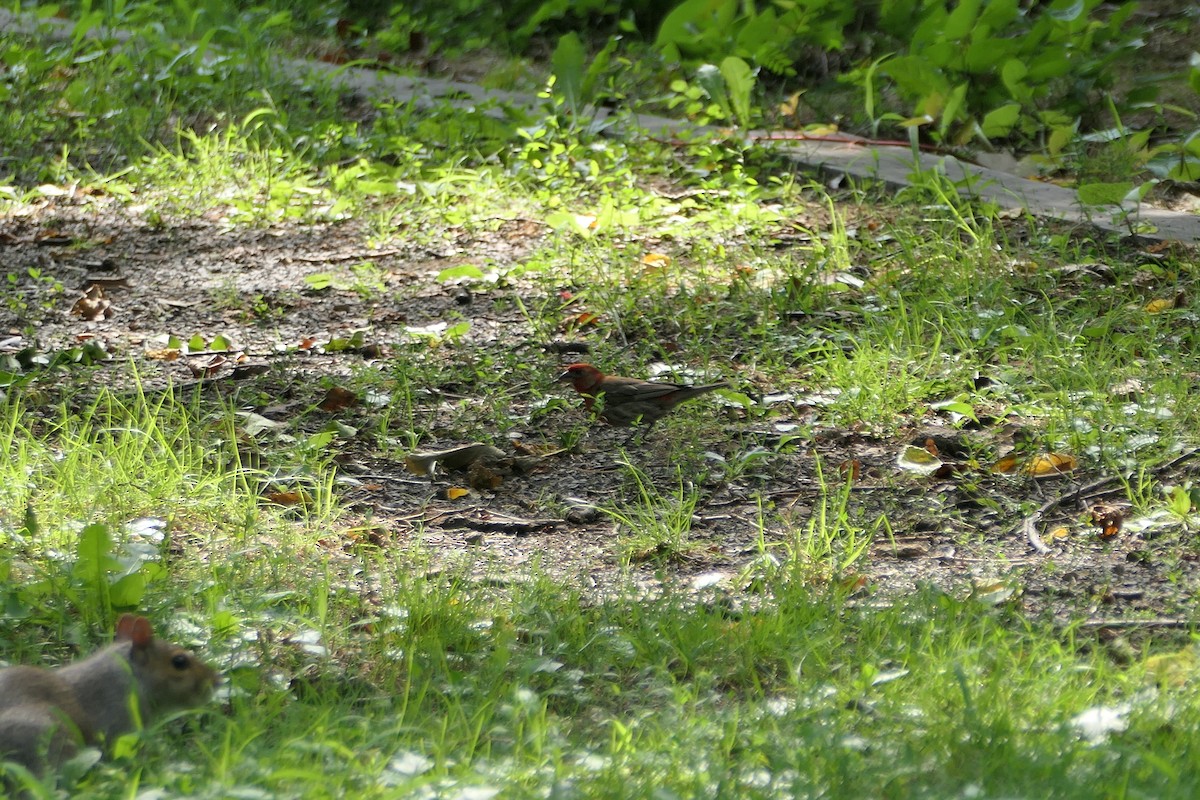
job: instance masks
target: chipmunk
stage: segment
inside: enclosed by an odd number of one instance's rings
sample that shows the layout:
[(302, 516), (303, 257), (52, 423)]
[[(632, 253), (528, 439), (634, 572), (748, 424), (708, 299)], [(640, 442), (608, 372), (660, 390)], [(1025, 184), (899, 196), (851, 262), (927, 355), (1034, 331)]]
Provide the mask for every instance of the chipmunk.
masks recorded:
[[(19, 666), (0, 669), (0, 761), (12, 760), (37, 773), (59, 765), (75, 753), (80, 743), (90, 745), (107, 742), (150, 722), (160, 712), (200, 705), (210, 697), (218, 673), (187, 650), (155, 638), (150, 622), (146, 618), (124, 613), (117, 622), (115, 642), (84, 659), (53, 669)], [(137, 696), (137, 715), (135, 719), (131, 696)]]

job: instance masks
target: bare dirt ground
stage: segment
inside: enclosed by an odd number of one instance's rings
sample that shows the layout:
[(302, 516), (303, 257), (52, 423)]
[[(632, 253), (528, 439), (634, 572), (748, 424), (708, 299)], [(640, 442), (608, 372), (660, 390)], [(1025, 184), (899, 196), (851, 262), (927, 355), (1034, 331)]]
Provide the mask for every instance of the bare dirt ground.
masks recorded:
[[(424, 386), (415, 393), (415, 414), (423, 422), (422, 448), (441, 449), (469, 443), (456, 410), (477, 403), (504, 403), (515, 427), (489, 440), (512, 454), (549, 453), (530, 469), (451, 501), (446, 489), (467, 484), (463, 475), (415, 476), (404, 468), (402, 448), (382, 448), (366, 433), (337, 442), (338, 492), (351, 512), (337, 547), (365, 539), (387, 549), (419, 540), (446, 563), (472, 559), (482, 580), (520, 581), (532, 562), (590, 592), (602, 592), (628, 575), (651, 591), (668, 582), (735, 605), (750, 595), (754, 576), (802, 533), (822, 503), (817, 459), (833, 492), (854, 469), (849, 507), (863, 526), (886, 513), (893, 535), (880, 528), (864, 558), (839, 576), (814, 562), (811, 579), (850, 581), (865, 600), (903, 594), (927, 583), (959, 596), (1021, 605), (1030, 613), (1101, 622), (1182, 616), (1200, 586), (1195, 550), (1181, 524), (1133, 525), (1107, 540), (1080, 519), (1083, 504), (1069, 494), (1096, 474), (1034, 480), (976, 471), (968, 482), (956, 474), (921, 478), (896, 467), (901, 447), (934, 439), (949, 460), (967, 444), (988, 446), (995, 432), (917, 429), (887, 442), (824, 424), (812, 406), (798, 399), (769, 427), (744, 421), (736, 410), (703, 399), (683, 412), (698, 420), (700, 464), (687, 465), (701, 496), (685, 548), (631, 552), (628, 530), (592, 508), (629, 495), (629, 481), (611, 453), (626, 432), (596, 427), (570, 452), (557, 452), (561, 430), (582, 424), (576, 400), (551, 405), (519, 375), (504, 397), (481, 397), (471, 385)], [(531, 342), (524, 318), (500, 294), (533, 290), (519, 285), (472, 293), (434, 277), (469, 256), (516, 264), (545, 232), (527, 221), (503, 222), (492, 234), (447, 242), (440, 252), (402, 244), (371, 251), (357, 224), (234, 228), (214, 219), (155, 225), (116, 203), (59, 198), (19, 216), (0, 219), (0, 254), (11, 277), (0, 312), (0, 357), (32, 352), (47, 355), (93, 342), (112, 357), (45, 382), (51, 390), (84, 380), (83, 393), (127, 382), (131, 359), (148, 388), (203, 386), (206, 399), (315, 431), (333, 418), (369, 432), (383, 410), (370, 402), (331, 411), (317, 409), (331, 386), (342, 385), (357, 370), (393, 371), (395, 353), (420, 346), (434, 357), (479, 357), (523, 347), (534, 369), (552, 372), (579, 356), (546, 351), (547, 342)], [(665, 495), (681, 485), (670, 426), (656, 430), (629, 457)], [(406, 328), (470, 319), (472, 352), (415, 344)], [(362, 260), (375, 263), (381, 290), (313, 289), (304, 277), (318, 272), (339, 275)], [(1019, 527), (1030, 504), (1062, 499), (1037, 529), (1066, 525), (1066, 536), (1047, 537), (1050, 553), (1037, 553)], [(737, 472), (719, 467), (756, 447), (777, 451), (781, 424), (806, 432), (798, 442)], [(167, 334), (183, 339), (224, 337), (228, 346), (167, 360)], [(366, 330), (361, 347), (331, 354), (312, 344), (350, 336)], [(75, 305), (95, 285), (105, 293), (90, 306)]]

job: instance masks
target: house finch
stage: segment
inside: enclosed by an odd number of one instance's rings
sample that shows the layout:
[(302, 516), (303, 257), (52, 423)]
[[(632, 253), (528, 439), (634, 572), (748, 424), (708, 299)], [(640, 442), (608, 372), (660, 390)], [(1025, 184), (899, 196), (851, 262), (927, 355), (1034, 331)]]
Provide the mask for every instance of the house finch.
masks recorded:
[(593, 411), (597, 397), (603, 400), (599, 417), (611, 425), (624, 427), (641, 423), (649, 427), (679, 404), (703, 394), (727, 386), (723, 383), (692, 386), (607, 375), (590, 364), (578, 363), (570, 365), (557, 380), (571, 383), (576, 392), (584, 397), (584, 406)]

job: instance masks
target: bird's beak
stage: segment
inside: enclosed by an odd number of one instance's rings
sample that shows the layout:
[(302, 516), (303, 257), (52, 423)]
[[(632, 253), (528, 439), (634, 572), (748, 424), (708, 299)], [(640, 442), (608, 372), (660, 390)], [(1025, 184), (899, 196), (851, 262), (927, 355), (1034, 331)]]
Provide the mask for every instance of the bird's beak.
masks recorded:
[(556, 382), (567, 382), (572, 381), (573, 377), (569, 371), (564, 371), (555, 378)]

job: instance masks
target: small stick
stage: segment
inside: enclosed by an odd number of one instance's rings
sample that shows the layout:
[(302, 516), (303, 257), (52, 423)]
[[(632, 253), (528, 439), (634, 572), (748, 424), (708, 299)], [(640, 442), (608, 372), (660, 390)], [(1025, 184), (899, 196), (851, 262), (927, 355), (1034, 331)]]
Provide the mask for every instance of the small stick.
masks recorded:
[(1123, 629), (1136, 628), (1166, 628), (1179, 629), (1192, 627), (1194, 624), (1191, 620), (1172, 618), (1139, 619), (1091, 619), (1082, 623), (1083, 627), (1092, 628), (1119, 628)]
[[(1035, 512), (1024, 518), (1018, 529), (1027, 539), (1034, 550), (1041, 554), (1048, 554), (1052, 551), (1041, 538), (1037, 530), (1037, 526), (1047, 514), (1066, 503), (1106, 488), (1111, 484), (1133, 478), (1133, 472), (1123, 476), (1108, 476), (1077, 487), (1071, 491), (1051, 499), (1041, 505)], [(1158, 475), (1171, 469), (1195, 457), (1200, 450), (1191, 450), (1151, 470), (1151, 474)]]

